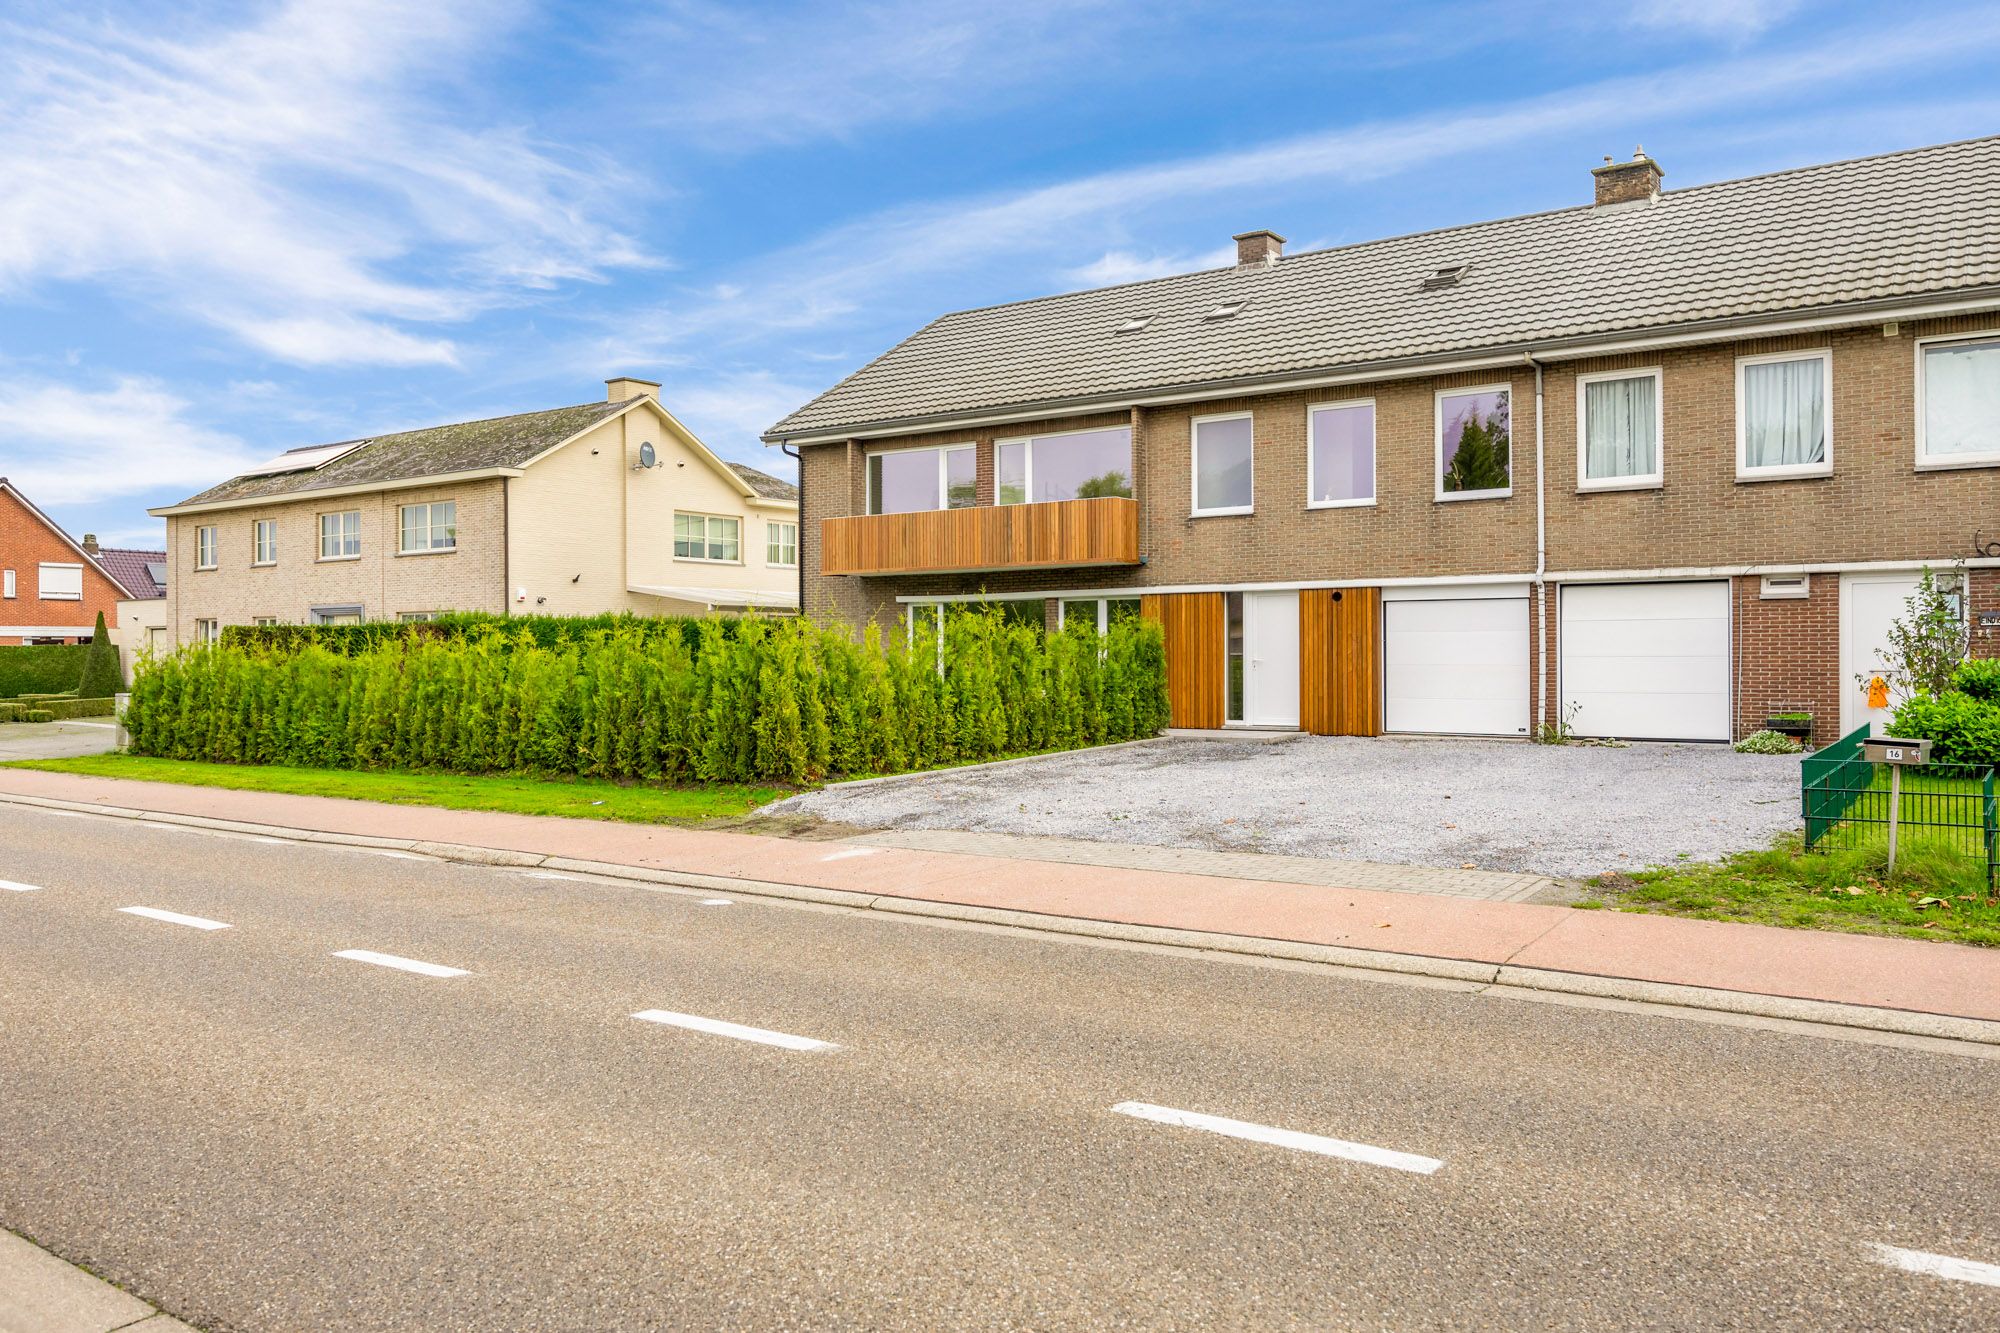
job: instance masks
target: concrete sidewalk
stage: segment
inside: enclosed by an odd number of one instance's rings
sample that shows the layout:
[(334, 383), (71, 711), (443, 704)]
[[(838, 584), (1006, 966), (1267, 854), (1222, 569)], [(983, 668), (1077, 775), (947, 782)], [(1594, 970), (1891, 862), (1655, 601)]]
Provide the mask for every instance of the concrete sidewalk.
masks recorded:
[(138, 818), (225, 823), (316, 840), (368, 842), (464, 860), (534, 866), (916, 914), (1313, 961), (1456, 979), (2000, 1043), (2000, 949), (1609, 912), (1115, 867), (1091, 867), (1009, 858), (592, 821), (459, 811), (0, 769), (0, 799), (55, 802)]
[(0, 1333), (160, 1333), (196, 1333), (191, 1326), (164, 1314), (143, 1301), (62, 1260), (12, 1232), (0, 1231)]

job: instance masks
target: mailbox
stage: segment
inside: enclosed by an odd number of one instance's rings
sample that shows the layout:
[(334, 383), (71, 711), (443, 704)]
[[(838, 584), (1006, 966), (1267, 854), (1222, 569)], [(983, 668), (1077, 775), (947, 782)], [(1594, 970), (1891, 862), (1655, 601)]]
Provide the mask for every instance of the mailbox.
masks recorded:
[(1881, 737), (1863, 741), (1863, 757), (1870, 762), (1897, 765), (1919, 766), (1929, 763), (1933, 742), (1929, 739), (1906, 740)]

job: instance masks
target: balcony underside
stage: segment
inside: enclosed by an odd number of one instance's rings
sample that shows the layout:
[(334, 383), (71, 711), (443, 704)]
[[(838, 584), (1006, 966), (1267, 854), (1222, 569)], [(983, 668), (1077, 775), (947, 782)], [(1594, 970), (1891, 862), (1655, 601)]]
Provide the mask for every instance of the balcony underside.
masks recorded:
[(1138, 502), (1128, 498), (1103, 497), (1056, 502), (833, 518), (822, 522), (821, 572), (830, 575), (894, 575), (966, 571), (1138, 565)]

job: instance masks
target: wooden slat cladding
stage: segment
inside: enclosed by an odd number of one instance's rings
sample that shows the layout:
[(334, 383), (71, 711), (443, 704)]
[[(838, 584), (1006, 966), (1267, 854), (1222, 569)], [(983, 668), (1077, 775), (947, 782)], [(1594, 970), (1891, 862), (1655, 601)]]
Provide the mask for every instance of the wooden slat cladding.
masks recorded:
[(828, 575), (902, 574), (978, 570), (1138, 564), (1139, 558), (1139, 514), (1137, 501), (1119, 496), (1061, 501), (824, 519), (821, 531), (821, 573)]
[(1224, 726), (1225, 700), (1224, 598), (1222, 593), (1142, 595), (1141, 614), (1163, 624), (1171, 725), (1178, 728), (1214, 729)]
[(1380, 734), (1379, 683), (1381, 604), (1379, 588), (1303, 589), (1300, 599), (1301, 689), (1301, 727), (1312, 734), (1370, 736)]

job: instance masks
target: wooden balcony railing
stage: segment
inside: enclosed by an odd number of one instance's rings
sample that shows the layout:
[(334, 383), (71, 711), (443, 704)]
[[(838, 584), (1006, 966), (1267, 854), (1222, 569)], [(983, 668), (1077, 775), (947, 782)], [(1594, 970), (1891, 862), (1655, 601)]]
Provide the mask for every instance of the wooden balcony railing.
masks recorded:
[(1129, 498), (1103, 497), (1064, 501), (824, 519), (822, 527), (821, 572), (830, 575), (874, 575), (1083, 566), (1133, 565), (1138, 563), (1138, 502)]

